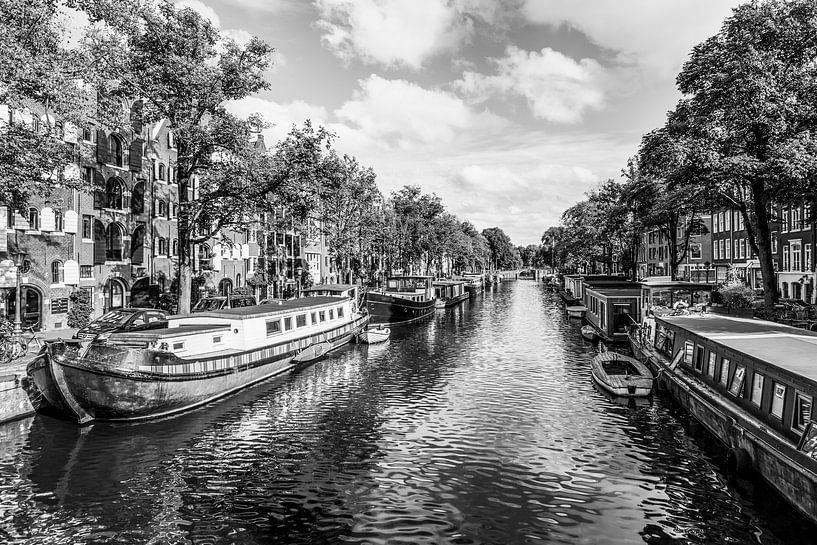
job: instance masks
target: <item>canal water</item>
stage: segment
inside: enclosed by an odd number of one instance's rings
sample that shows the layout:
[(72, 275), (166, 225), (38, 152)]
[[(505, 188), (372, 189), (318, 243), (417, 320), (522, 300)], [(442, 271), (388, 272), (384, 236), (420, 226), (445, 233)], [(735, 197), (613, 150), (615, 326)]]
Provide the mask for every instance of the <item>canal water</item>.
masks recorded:
[(0, 428), (0, 543), (260, 543), (306, 544), (329, 543), (390, 544), (633, 543), (815, 543), (815, 533), (759, 482), (731, 480), (722, 469), (724, 452), (664, 396), (639, 404), (621, 404), (602, 395), (592, 385), (588, 366), (596, 348), (581, 340), (578, 323), (567, 320), (554, 297), (536, 282), (506, 282), (457, 308), (438, 312), (430, 322), (396, 329), (388, 345), (349, 346), (313, 365), (185, 415), (137, 425), (96, 424), (85, 429), (42, 415)]

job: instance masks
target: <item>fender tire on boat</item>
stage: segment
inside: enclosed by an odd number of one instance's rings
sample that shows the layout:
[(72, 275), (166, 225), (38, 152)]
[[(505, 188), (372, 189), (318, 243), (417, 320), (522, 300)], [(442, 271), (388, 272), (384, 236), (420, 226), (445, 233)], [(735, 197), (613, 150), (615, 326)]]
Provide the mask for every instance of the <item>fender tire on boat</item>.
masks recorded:
[(738, 447), (734, 448), (730, 448), (726, 458), (728, 472), (733, 475), (740, 476), (748, 475), (752, 468), (752, 461), (750, 455), (745, 449)]

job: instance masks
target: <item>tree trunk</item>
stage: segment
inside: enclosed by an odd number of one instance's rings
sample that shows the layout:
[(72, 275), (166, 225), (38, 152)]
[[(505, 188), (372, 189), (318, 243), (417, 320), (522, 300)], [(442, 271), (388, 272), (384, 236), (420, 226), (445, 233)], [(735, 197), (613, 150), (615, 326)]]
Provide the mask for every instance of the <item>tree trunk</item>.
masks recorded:
[(179, 259), (178, 273), (179, 279), (178, 310), (179, 314), (189, 314), (191, 306), (192, 284), (192, 276), (193, 268), (188, 255), (186, 260)]
[(189, 314), (191, 309), (193, 262), (192, 258), (193, 254), (191, 241), (190, 214), (188, 194), (189, 178), (180, 178), (178, 182), (178, 198), (180, 204), (177, 217), (178, 252), (179, 250), (177, 271), (178, 277), (178, 314)]
[(751, 186), (752, 190), (754, 213), (756, 222), (755, 229), (755, 237), (763, 281), (764, 301), (767, 310), (771, 310), (778, 301), (777, 285), (771, 248), (771, 231), (769, 226), (764, 189), (762, 181), (753, 181)]

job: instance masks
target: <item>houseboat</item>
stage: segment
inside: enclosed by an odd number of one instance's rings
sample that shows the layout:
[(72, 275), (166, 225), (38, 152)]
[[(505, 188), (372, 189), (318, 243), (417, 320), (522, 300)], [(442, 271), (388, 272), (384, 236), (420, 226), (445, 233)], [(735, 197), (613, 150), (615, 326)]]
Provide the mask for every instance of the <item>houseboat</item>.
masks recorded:
[(659, 315), (668, 314), (681, 307), (689, 309), (703, 310), (710, 305), (713, 284), (691, 282), (685, 281), (674, 281), (667, 277), (653, 277), (641, 282), (641, 319), (651, 315)]
[(596, 331), (601, 339), (607, 342), (627, 342), (629, 328), (638, 323), (641, 294), (641, 285), (631, 282), (619, 281), (598, 281), (583, 285), (584, 306), (588, 307), (584, 318)]
[(401, 276), (388, 277), (385, 288), (378, 290), (373, 290), (366, 293), (366, 307), (374, 323), (408, 323), (424, 319), (432, 315), (436, 299), (431, 276), (413, 276), (405, 275)]
[(469, 298), (471, 293), (466, 289), (464, 281), (454, 280), (441, 280), (432, 282), (437, 300), (436, 307), (449, 307), (457, 304)]
[(670, 392), (674, 399), (729, 449), (727, 461), (730, 468), (738, 472), (753, 469), (796, 509), (813, 523), (817, 523), (817, 429), (812, 422), (815, 417), (813, 406), (817, 392), (817, 333), (764, 321), (704, 314), (698, 315), (649, 317), (639, 329), (632, 329), (630, 339), (634, 354), (657, 372), (661, 386)]
[(485, 287), (485, 283), (483, 275), (480, 273), (464, 273), (460, 279), (464, 281), (466, 289), (473, 293), (483, 291)]
[(357, 302), (349, 297), (316, 296), (262, 305), (199, 313), (170, 318), (166, 328), (136, 332), (99, 335), (82, 350), (59, 343), (52, 345), (27, 366), (29, 375), (50, 406), (83, 423), (96, 419), (122, 421), (146, 419), (177, 413), (203, 404), (321, 356), (353, 339), (368, 323), (369, 317), (357, 309)]

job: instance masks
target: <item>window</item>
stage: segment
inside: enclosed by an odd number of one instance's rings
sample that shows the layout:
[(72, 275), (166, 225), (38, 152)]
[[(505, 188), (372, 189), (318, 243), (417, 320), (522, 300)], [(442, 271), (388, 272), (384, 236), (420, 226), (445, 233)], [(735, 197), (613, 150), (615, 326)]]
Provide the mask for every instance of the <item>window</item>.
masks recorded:
[(765, 378), (762, 374), (756, 372), (753, 374), (752, 389), (751, 398), (751, 402), (758, 407), (762, 406), (761, 405), (762, 399), (763, 389)]
[(701, 245), (699, 244), (692, 244), (690, 247), (690, 255), (691, 259), (701, 259), (702, 257), (702, 252)]
[(802, 432), (811, 419), (812, 405), (812, 397), (798, 391), (795, 392), (794, 412), (792, 422), (792, 429)]
[(313, 312), (311, 314), (311, 322), (313, 325), (317, 323), (317, 319), (316, 314), (317, 313)]
[(703, 368), (705, 357), (705, 350), (703, 346), (697, 346), (696, 355), (694, 366), (695, 371), (699, 372), (703, 372)]
[(726, 358), (722, 358), (721, 362), (720, 377), (719, 383), (723, 386), (727, 386), (728, 382), (729, 374), (729, 368), (730, 360)]
[(790, 229), (790, 217), (789, 210), (785, 209), (783, 212), (782, 231), (787, 233)]
[(783, 413), (786, 389), (785, 385), (778, 383), (774, 383), (773, 390), (772, 405), (770, 413), (780, 419), (783, 417)]
[(174, 343), (173, 344), (173, 350), (184, 350), (185, 347), (185, 343), (183, 342), (176, 342)]
[(170, 255), (177, 256), (178, 256), (179, 252), (178, 251), (178, 239), (173, 239), (172, 242), (172, 254)]
[(51, 284), (62, 284), (64, 281), (64, 267), (63, 262), (59, 260), (54, 260), (51, 265)]
[(158, 216), (165, 216), (167, 213), (167, 203), (163, 200), (159, 200), (158, 203)]
[(321, 322), (327, 321), (326, 320), (326, 318), (325, 311), (320, 311), (319, 314), (319, 318)]
[(713, 219), (713, 232), (716, 233), (720, 232), (720, 215), (718, 214), (714, 214)]
[(791, 209), (791, 230), (800, 230), (801, 228), (800, 215), (800, 211), (799, 206)]
[(773, 236), (772, 239), (772, 253), (777, 254), (778, 252), (778, 241), (776, 236)]
[(802, 268), (801, 255), (801, 241), (797, 240), (798, 241), (791, 241), (790, 245), (791, 249), (791, 265), (793, 271), (799, 271), (803, 270)]
[(284, 320), (284, 326), (286, 331), (288, 331), (292, 329), (292, 318), (290, 317), (285, 317)]
[(329, 309), (329, 319), (332, 320), (334, 319), (334, 309)]
[(121, 227), (115, 223), (111, 223), (108, 227), (107, 231), (106, 260), (113, 261), (122, 261), (123, 235)]
[(93, 279), (93, 265), (81, 265), (79, 271), (80, 279)]
[(298, 327), (302, 327), (306, 326), (306, 314), (296, 315), (296, 326)]
[(713, 245), (714, 253), (714, 259), (718, 260), (721, 259), (720, 246), (719, 242), (721, 241), (716, 240)]
[(337, 311), (338, 318), (343, 318), (344, 314), (344, 310), (343, 307), (339, 307), (338, 306)]
[(731, 243), (727, 240), (725, 240), (725, 254), (724, 259), (731, 259)]
[(161, 182), (165, 180), (165, 166), (163, 163), (159, 163), (158, 170), (158, 178)]
[(281, 333), (281, 324), (279, 320), (266, 321), (266, 332), (267, 336), (270, 336)]
[(57, 232), (62, 232), (64, 229), (64, 223), (63, 214), (61, 210), (54, 210), (55, 230)]
[(122, 168), (124, 164), (123, 146), (121, 140), (117, 136), (112, 134), (109, 138), (110, 155), (111, 163)]
[(788, 244), (783, 247), (783, 271), (790, 271), (791, 260), (790, 257), (790, 247)]
[(707, 367), (707, 374), (710, 378), (714, 380), (716, 364), (716, 354), (710, 351), (709, 355)]
[(690, 341), (686, 341), (684, 348), (684, 363), (687, 365), (692, 365), (693, 361), (694, 349), (694, 343)]
[(82, 132), (82, 137), (83, 141), (90, 142), (92, 141), (92, 131), (87, 127), (83, 127)]
[(812, 248), (811, 244), (806, 244), (804, 250), (805, 250), (804, 255), (805, 255), (804, 262), (804, 266), (803, 271), (812, 271)]
[(92, 231), (92, 225), (93, 217), (88, 215), (83, 215), (82, 232), (82, 238), (87, 239), (92, 239), (93, 236)]
[(729, 388), (729, 393), (737, 397), (741, 395), (743, 387), (745, 376), (745, 366), (741, 365), (737, 365)]
[(124, 208), (124, 184), (116, 178), (110, 178), (106, 185), (106, 207), (119, 210)]
[(31, 207), (28, 212), (28, 217), (29, 229), (34, 230), (39, 230), (39, 212), (37, 208)]
[(731, 212), (725, 212), (723, 217), (724, 225), (724, 230), (729, 231), (731, 228)]

